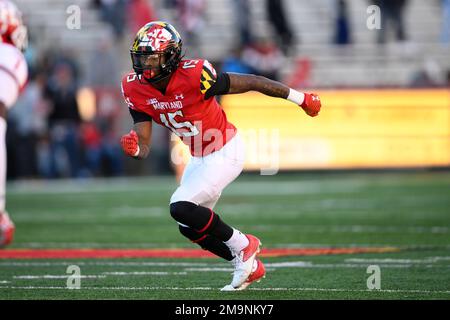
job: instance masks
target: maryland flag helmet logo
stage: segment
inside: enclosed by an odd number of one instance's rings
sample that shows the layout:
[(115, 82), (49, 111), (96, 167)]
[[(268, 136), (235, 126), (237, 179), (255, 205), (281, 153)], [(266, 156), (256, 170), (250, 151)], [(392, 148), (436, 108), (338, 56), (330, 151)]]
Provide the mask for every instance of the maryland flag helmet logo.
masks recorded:
[(134, 71), (148, 82), (156, 82), (165, 78), (171, 74), (177, 67), (181, 59), (182, 43), (180, 35), (174, 27), (168, 23), (160, 21), (154, 21), (146, 24), (138, 31), (130, 50), (131, 57)]

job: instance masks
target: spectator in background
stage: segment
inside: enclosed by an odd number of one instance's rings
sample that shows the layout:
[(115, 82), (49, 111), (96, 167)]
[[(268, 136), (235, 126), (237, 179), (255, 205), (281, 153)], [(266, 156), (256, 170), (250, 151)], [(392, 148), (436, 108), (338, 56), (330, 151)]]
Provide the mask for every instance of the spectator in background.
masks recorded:
[[(105, 37), (100, 40), (97, 47), (91, 56), (90, 63), (87, 74), (87, 83), (95, 96), (96, 108), (94, 118), (81, 125), (81, 132), (80, 130), (84, 158), (86, 166), (84, 174), (89, 176), (112, 175), (116, 176), (122, 174), (122, 162), (124, 158), (117, 142), (120, 137), (118, 133), (118, 125), (119, 111), (123, 106), (117, 103), (117, 98), (113, 96), (117, 93), (117, 83), (120, 79), (118, 67), (119, 61), (117, 54), (117, 50), (114, 50), (114, 40), (110, 37)], [(142, 2), (139, 0), (135, 2)]]
[(251, 16), (249, 5), (249, 0), (233, 0), (234, 10), (233, 14), (236, 20), (235, 23), (238, 29), (239, 37), (239, 44), (242, 48), (248, 45), (253, 41), (253, 39), (250, 20)]
[(127, 5), (127, 10), (128, 14), (127, 21), (129, 31), (134, 34), (140, 29), (142, 25), (144, 25), (150, 21), (158, 20), (156, 17), (155, 11), (148, 0), (130, 0)]
[(380, 45), (386, 43), (386, 36), (389, 29), (392, 28), (394, 32), (396, 41), (405, 41), (406, 39), (405, 29), (404, 22), (404, 11), (408, 0), (373, 0), (373, 4), (378, 5), (381, 11), (381, 29), (377, 31), (378, 36), (377, 41)]
[(337, 6), (336, 10), (337, 14), (335, 21), (335, 31), (333, 43), (339, 45), (346, 45), (351, 43), (350, 26), (350, 21), (349, 17), (347, 4), (345, 0), (337, 0)]
[(39, 72), (43, 74), (47, 77), (47, 82), (50, 77), (55, 74), (55, 68), (60, 65), (63, 64), (67, 65), (70, 69), (73, 79), (75, 87), (77, 86), (81, 75), (80, 69), (77, 63), (77, 57), (75, 51), (64, 48), (58, 50), (50, 50), (50, 49), (40, 56), (39, 63), (36, 64), (39, 65)]
[(293, 33), (286, 16), (283, 4), (283, 0), (266, 0), (266, 7), (268, 19), (273, 27), (276, 34), (275, 39), (279, 48), (282, 50), (285, 55), (288, 55), (292, 48), (294, 44), (294, 37)]
[(45, 79), (41, 73), (30, 73), (30, 80), (15, 105), (8, 114), (8, 121), (10, 125), (8, 128), (8, 156), (9, 160), (8, 176), (11, 178), (33, 178), (37, 176), (39, 172), (38, 157), (38, 143), (43, 136), (45, 136), (46, 130), (46, 120), (48, 107), (43, 99), (42, 94), (45, 84)]
[(124, 109), (122, 104), (118, 103), (117, 90), (115, 87), (104, 87), (95, 91), (96, 95), (96, 102), (97, 110), (95, 118), (82, 124), (81, 131), (85, 158), (88, 171), (88, 175), (100, 176), (98, 175), (115, 176), (121, 175), (123, 171), (123, 163), (124, 158), (121, 151), (120, 146), (117, 142), (120, 138), (119, 130), (121, 113)]
[(125, 29), (126, 9), (126, 0), (94, 0), (94, 5), (100, 9), (100, 16), (103, 21), (110, 24), (117, 38), (120, 39), (123, 37)]
[(97, 46), (90, 57), (89, 64), (86, 74), (87, 84), (91, 87), (95, 88), (109, 86), (115, 86), (120, 79), (119, 69), (120, 61), (113, 44), (114, 40), (110, 37), (104, 37), (98, 41)]
[(69, 64), (62, 62), (56, 65), (45, 90), (45, 96), (50, 103), (50, 111), (48, 119), (50, 138), (50, 159), (49, 178), (60, 177), (75, 177), (79, 176), (80, 164), (79, 153), (79, 127), (81, 119), (78, 109), (78, 104), (76, 98), (77, 91), (76, 82), (71, 68)]
[(311, 71), (312, 67), (310, 58), (306, 57), (299, 57), (295, 59), (294, 65), (292, 71), (288, 77), (284, 80), (287, 85), (292, 88), (307, 88), (311, 87), (310, 79), (311, 77)]
[(441, 0), (442, 13), (442, 17), (441, 38), (441, 42), (444, 44), (449, 45), (450, 43), (450, 0)]
[(221, 70), (223, 72), (246, 73), (256, 73), (256, 71), (251, 67), (243, 61), (242, 57), (243, 51), (242, 47), (239, 45), (237, 46), (231, 50), (230, 54), (223, 60)]
[(111, 130), (105, 130), (101, 127), (101, 123), (94, 121), (83, 122), (80, 132), (82, 140), (87, 171), (85, 171), (85, 175), (92, 176), (118, 176), (122, 174), (123, 170), (122, 160), (123, 160), (119, 144), (117, 142), (118, 138), (115, 136), (111, 140), (109, 134), (105, 135), (105, 131), (110, 134)]
[(279, 71), (282, 65), (284, 56), (282, 52), (272, 40), (266, 37), (261, 37), (256, 39), (254, 43), (243, 50), (242, 59), (245, 64), (254, 70), (254, 73), (261, 75), (273, 80), (279, 80)]
[(423, 63), (422, 67), (414, 74), (412, 78), (410, 83), (410, 87), (415, 88), (432, 88), (441, 86), (443, 82), (443, 76), (441, 68), (437, 62), (431, 58), (427, 58)]
[(193, 56), (197, 56), (201, 55), (199, 49), (200, 43), (198, 38), (198, 34), (202, 32), (205, 27), (205, 20), (206, 0), (176, 0), (176, 13), (179, 26), (180, 25), (184, 40), (185, 44), (189, 47), (191, 51), (189, 55)]

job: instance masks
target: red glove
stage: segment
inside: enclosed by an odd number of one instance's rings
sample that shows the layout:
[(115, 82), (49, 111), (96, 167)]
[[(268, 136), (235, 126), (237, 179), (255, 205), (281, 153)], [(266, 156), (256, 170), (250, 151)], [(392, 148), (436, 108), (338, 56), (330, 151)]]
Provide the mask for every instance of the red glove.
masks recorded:
[(137, 133), (133, 130), (132, 130), (127, 134), (123, 135), (121, 138), (121, 142), (122, 148), (126, 154), (132, 157), (136, 157), (139, 153), (138, 137)]
[(313, 117), (317, 116), (321, 108), (321, 103), (320, 98), (317, 94), (313, 93), (304, 93), (304, 100), (302, 104), (300, 105), (305, 112), (310, 116)]

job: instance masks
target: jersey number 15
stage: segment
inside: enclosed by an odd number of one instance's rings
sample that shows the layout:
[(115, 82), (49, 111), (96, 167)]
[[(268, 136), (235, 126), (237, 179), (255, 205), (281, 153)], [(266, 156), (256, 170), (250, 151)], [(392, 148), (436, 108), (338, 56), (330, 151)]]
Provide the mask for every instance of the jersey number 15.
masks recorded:
[[(182, 122), (178, 122), (175, 120), (175, 116), (179, 116), (182, 117), (183, 115), (182, 111), (178, 109), (178, 111), (171, 113), (164, 114), (160, 114), (160, 119), (165, 126), (167, 127), (178, 136), (191, 137), (197, 135), (199, 132), (198, 128), (190, 122), (188, 121)], [(175, 129), (180, 129), (183, 128), (190, 131), (184, 132), (179, 132)]]

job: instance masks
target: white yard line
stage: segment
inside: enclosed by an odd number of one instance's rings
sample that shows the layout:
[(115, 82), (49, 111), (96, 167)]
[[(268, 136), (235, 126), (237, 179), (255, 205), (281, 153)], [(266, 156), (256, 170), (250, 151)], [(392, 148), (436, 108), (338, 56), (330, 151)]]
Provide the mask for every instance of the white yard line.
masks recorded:
[[(433, 294), (450, 294), (450, 290), (423, 290), (391, 289), (369, 290), (348, 289), (338, 288), (280, 288), (277, 287), (273, 288), (252, 288), (246, 289), (252, 291), (309, 291), (332, 292), (337, 292), (382, 293), (410, 293)], [(86, 287), (82, 286), (79, 290), (112, 290), (135, 291), (167, 290), (176, 291), (192, 291), (201, 290), (206, 291), (210, 290), (217, 291), (221, 288), (203, 287), (194, 287), (190, 288), (174, 287)], [(0, 289), (32, 290), (71, 290), (63, 286), (0, 286)]]
[(186, 242), (182, 243), (118, 243), (84, 242), (25, 242), (21, 243), (15, 243), (15, 248), (28, 248), (32, 249), (37, 248), (42, 249), (63, 248), (72, 248), (76, 249), (78, 248), (101, 249), (119, 249), (124, 248), (126, 249), (131, 248), (135, 249), (136, 248), (142, 249), (143, 248), (168, 248), (185, 249)]
[(185, 275), (188, 273), (186, 272), (171, 272), (159, 271), (155, 271), (153, 272), (102, 272), (103, 275), (123, 276), (134, 276), (134, 275), (138, 276), (153, 275)]
[(450, 261), (450, 256), (437, 256), (435, 257), (429, 257), (422, 259), (400, 259), (384, 258), (386, 259), (374, 258), (367, 259), (359, 258), (355, 258), (345, 259), (345, 262), (352, 263), (391, 263), (414, 264), (435, 263), (441, 261)]
[[(17, 182), (8, 184), (8, 193), (12, 195), (17, 194), (55, 194), (98, 193), (121, 192), (144, 192), (148, 191), (167, 192), (173, 192), (177, 186), (174, 179), (163, 179), (154, 178), (140, 181), (130, 179), (113, 179), (101, 181), (90, 180), (85, 183), (81, 183), (72, 180), (50, 181), (42, 181), (34, 183), (28, 182), (23, 183)], [(260, 181), (238, 181), (234, 183), (227, 189), (226, 194), (234, 195), (251, 194), (257, 195), (288, 194), (322, 194), (326, 192), (347, 193), (360, 191), (360, 188), (371, 184), (363, 179), (353, 179), (342, 181), (319, 181), (313, 180), (291, 181), (272, 181), (263, 183)]]
[[(422, 259), (345, 259), (343, 263), (317, 263), (302, 260), (298, 261), (265, 262), (265, 266), (275, 269), (280, 268), (333, 268), (337, 267), (348, 268), (357, 268), (364, 267), (364, 265), (376, 263), (383, 267), (402, 268), (407, 268), (415, 266), (420, 267), (450, 267), (450, 264), (435, 264), (441, 261), (449, 261), (450, 257), (430, 257)], [(215, 272), (219, 269), (227, 270), (231, 266), (227, 263), (219, 262), (213, 262), (209, 263), (205, 262), (161, 262), (139, 261), (120, 262), (98, 261), (89, 261), (89, 262), (73, 260), (74, 261), (58, 261), (36, 262), (8, 261), (0, 262), (0, 267), (38, 267), (75, 265), (82, 266), (115, 266), (128, 267), (132, 266), (137, 267), (182, 267), (187, 271), (194, 270), (205, 270), (205, 268), (215, 268)]]
[[(149, 248), (190, 249), (194, 248), (191, 246), (186, 246), (186, 242), (175, 242), (156, 243), (152, 242), (147, 243), (143, 242), (122, 243), (102, 242), (20, 242), (14, 244), (16, 248), (24, 248), (35, 249), (33, 248), (45, 249), (60, 248), (58, 249), (73, 248), (106, 249), (137, 248), (142, 249)], [(389, 247), (401, 249), (420, 249), (435, 248), (439, 246), (435, 245), (404, 246), (397, 244), (375, 243), (298, 243), (275, 243), (270, 246), (270, 248), (352, 248), (370, 248)], [(319, 226), (315, 226), (316, 230), (311, 231), (319, 233), (331, 231), (331, 226), (328, 230), (323, 229), (319, 229)], [(447, 250), (450, 249), (450, 245), (444, 245), (439, 247), (439, 249)], [(270, 230), (274, 228), (274, 225), (269, 228), (265, 225), (258, 225), (262, 228)], [(340, 227), (336, 227), (335, 232), (344, 232)], [(434, 232), (430, 229), (430, 233)], [(306, 229), (306, 226), (302, 226)], [(351, 226), (348, 226), (351, 230)]]
[(71, 261), (62, 261), (40, 262), (24, 262), (20, 261), (12, 262), (9, 261), (5, 262), (0, 262), (0, 267), (6, 266), (7, 267), (11, 266), (18, 267), (35, 267), (58, 266), (66, 266), (70, 265), (87, 266), (138, 266), (147, 267), (160, 266), (165, 267), (169, 266), (180, 267), (205, 266), (219, 265), (222, 266), (225, 264), (221, 263), (207, 263), (185, 262), (150, 262), (142, 261), (124, 262), (92, 261), (88, 262), (82, 261), (78, 261), (75, 259)]
[(405, 234), (403, 233), (414, 234), (425, 234), (429, 233), (434, 234), (444, 234), (449, 233), (450, 229), (446, 227), (433, 226), (431, 227), (424, 227), (420, 226), (414, 227), (405, 227), (383, 226), (359, 225), (336, 225), (332, 226), (322, 225), (276, 225), (276, 226), (267, 224), (265, 225), (258, 224), (252, 226), (255, 230), (264, 231), (271, 230), (275, 228), (279, 231), (296, 229), (300, 232), (309, 233), (377, 233), (385, 233), (394, 234), (398, 233)]
[(17, 275), (13, 276), (13, 279), (29, 279), (27, 280), (34, 279), (65, 279), (69, 277), (74, 278), (90, 279), (91, 278), (105, 278), (108, 276), (139, 276), (156, 275), (160, 276), (165, 275), (186, 275), (188, 272), (173, 272), (157, 271), (152, 272), (103, 272), (99, 275), (53, 275)]
[(90, 279), (91, 278), (106, 278), (106, 276), (104, 275), (19, 275), (17, 276), (13, 276), (14, 279), (65, 279), (69, 277), (74, 278)]

